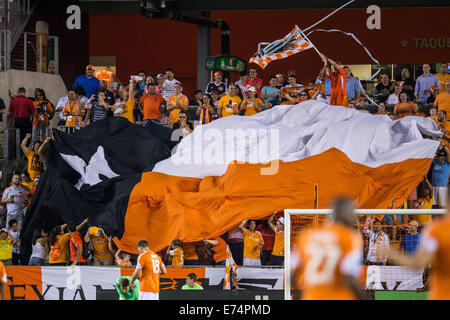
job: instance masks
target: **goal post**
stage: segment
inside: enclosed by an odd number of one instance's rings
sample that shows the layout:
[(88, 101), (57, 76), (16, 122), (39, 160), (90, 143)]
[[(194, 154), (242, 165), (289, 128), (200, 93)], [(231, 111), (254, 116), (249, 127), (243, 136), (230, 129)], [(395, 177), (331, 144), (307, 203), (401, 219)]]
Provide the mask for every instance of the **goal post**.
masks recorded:
[[(284, 284), (284, 300), (292, 300), (291, 283), (291, 259), (292, 247), (295, 243), (294, 242), (297, 235), (307, 228), (317, 228), (321, 222), (325, 220), (326, 216), (332, 214), (332, 209), (284, 209), (285, 229), (285, 235), (284, 239), (285, 243)], [(403, 216), (407, 215), (408, 221), (411, 216), (420, 216), (431, 215), (432, 217), (444, 215), (447, 211), (444, 209), (355, 209), (355, 215), (360, 216), (391, 216), (398, 215)], [(396, 230), (404, 226), (404, 224), (400, 224), (398, 225), (387, 225), (382, 227), (391, 227)]]

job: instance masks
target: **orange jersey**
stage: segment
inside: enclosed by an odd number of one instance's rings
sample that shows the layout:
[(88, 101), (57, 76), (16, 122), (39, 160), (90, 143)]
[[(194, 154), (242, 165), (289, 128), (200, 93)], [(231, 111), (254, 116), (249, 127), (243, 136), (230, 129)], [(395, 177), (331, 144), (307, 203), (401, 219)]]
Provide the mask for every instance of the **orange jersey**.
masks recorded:
[(261, 233), (258, 231), (252, 232), (249, 230), (245, 230), (241, 233), (243, 233), (244, 241), (244, 252), (243, 254), (244, 258), (255, 259), (260, 259), (261, 250), (260, 250), (256, 247), (260, 244), (264, 244), (263, 238)]
[(7, 282), (7, 277), (6, 270), (3, 263), (2, 262), (1, 260), (0, 262), (0, 282), (3, 282), (5, 285)]
[[(83, 110), (84, 109), (82, 104), (78, 99), (74, 102), (68, 100), (63, 109), (63, 112), (66, 112), (76, 114), (80, 114)], [(82, 117), (80, 116), (70, 115), (66, 117), (66, 121), (65, 125), (68, 126), (80, 126), (82, 122)]]
[(246, 116), (250, 116), (258, 113), (259, 111), (256, 110), (256, 104), (263, 104), (262, 100), (258, 98), (255, 98), (255, 103), (251, 102), (251, 100), (248, 100), (245, 105), (244, 107), (245, 113), (244, 115)]
[(94, 251), (94, 258), (97, 260), (105, 260), (111, 257), (112, 253), (109, 251), (108, 240), (102, 233), (101, 235), (97, 236), (92, 236), (91, 234), (91, 239)]
[(394, 109), (394, 114), (397, 113), (399, 118), (403, 118), (402, 117), (414, 115), (414, 110), (413, 112), (414, 103), (411, 101), (409, 101), (405, 103), (398, 102), (395, 106)]
[[(34, 107), (35, 105), (35, 112), (33, 117), (32, 124), (34, 126), (41, 126), (43, 125), (48, 126), (49, 122), (49, 114), (53, 113), (53, 107), (51, 103), (47, 101), (43, 101), (35, 100), (33, 103)], [(38, 106), (40, 106), (40, 108), (36, 108)]]
[(277, 227), (275, 227), (274, 230), (276, 234), (275, 237), (273, 249), (271, 254), (275, 256), (284, 256), (284, 230), (277, 230)]
[(447, 217), (442, 220), (432, 224), (424, 233), (422, 247), (426, 251), (435, 253), (431, 264), (432, 268), (430, 286), (430, 291), (429, 300), (450, 300), (450, 272), (449, 274), (450, 266), (450, 217)]
[(174, 266), (178, 266), (176, 267), (183, 266), (184, 264), (184, 253), (182, 248), (180, 247), (172, 250), (170, 250), (170, 254), (172, 257), (171, 265)]
[(161, 258), (157, 254), (150, 250), (148, 250), (140, 255), (138, 258), (138, 261), (136, 269), (141, 269), (140, 280), (140, 292), (146, 292), (159, 293), (160, 271), (163, 264)]
[(349, 275), (355, 277), (359, 275), (362, 255), (363, 251), (363, 244), (361, 236), (356, 231), (337, 223), (323, 225), (317, 229), (311, 229), (301, 234), (298, 239), (297, 246), (297, 256), (293, 259), (296, 260), (299, 267), (299, 274), (298, 287), (302, 289), (302, 299), (307, 300), (352, 300), (356, 299), (355, 295), (351, 289), (343, 280), (344, 275)]
[(130, 261), (128, 259), (128, 261), (124, 259), (118, 258), (116, 258), (115, 263), (116, 265), (126, 267), (131, 267), (132, 265)]
[(215, 262), (218, 262), (223, 261), (227, 259), (227, 252), (226, 254), (227, 248), (227, 243), (220, 237), (218, 237), (214, 239), (214, 240), (218, 241), (218, 245), (214, 247), (214, 258)]
[(100, 81), (105, 80), (107, 83), (108, 90), (109, 88), (109, 84), (112, 80), (113, 82), (113, 74), (111, 71), (105, 70), (100, 70), (95, 73), (95, 77)]
[(345, 72), (343, 68), (339, 68), (339, 71), (330, 73), (331, 89), (330, 104), (333, 105), (338, 105), (347, 106), (346, 85), (346, 79)]
[[(168, 105), (176, 105), (178, 101), (180, 105), (184, 106), (188, 106), (189, 102), (188, 103), (188, 98), (184, 95), (181, 94), (177, 96), (170, 96), (168, 100)], [(179, 114), (181, 110), (179, 107), (176, 107), (170, 111), (169, 119), (171, 123), (175, 123), (175, 122), (179, 121)]]

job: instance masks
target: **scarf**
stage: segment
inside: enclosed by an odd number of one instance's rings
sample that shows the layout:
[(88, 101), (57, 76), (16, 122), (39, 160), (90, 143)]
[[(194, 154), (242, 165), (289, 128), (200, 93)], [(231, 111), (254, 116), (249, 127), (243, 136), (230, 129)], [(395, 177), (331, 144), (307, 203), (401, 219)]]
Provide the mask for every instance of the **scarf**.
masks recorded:
[(210, 123), (210, 114), (209, 109), (208, 107), (204, 108), (205, 107), (198, 107), (201, 108), (200, 119), (199, 117), (200, 123), (201, 124), (205, 124)]

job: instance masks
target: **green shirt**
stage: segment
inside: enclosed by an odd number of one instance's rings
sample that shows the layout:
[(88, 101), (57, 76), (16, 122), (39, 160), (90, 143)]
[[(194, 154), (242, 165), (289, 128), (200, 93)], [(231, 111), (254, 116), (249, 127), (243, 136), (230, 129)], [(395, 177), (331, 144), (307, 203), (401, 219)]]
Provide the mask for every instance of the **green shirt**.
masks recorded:
[(203, 290), (203, 287), (200, 285), (196, 283), (194, 283), (194, 287), (191, 287), (187, 284), (183, 285), (181, 289), (184, 290)]
[(127, 293), (125, 293), (121, 290), (120, 283), (122, 278), (128, 279), (131, 283), (131, 276), (125, 276), (123, 277), (119, 277), (116, 281), (115, 287), (119, 295), (124, 297), (126, 301), (127, 300), (139, 300), (139, 296), (140, 284), (139, 279), (134, 280), (135, 288), (130, 288)]

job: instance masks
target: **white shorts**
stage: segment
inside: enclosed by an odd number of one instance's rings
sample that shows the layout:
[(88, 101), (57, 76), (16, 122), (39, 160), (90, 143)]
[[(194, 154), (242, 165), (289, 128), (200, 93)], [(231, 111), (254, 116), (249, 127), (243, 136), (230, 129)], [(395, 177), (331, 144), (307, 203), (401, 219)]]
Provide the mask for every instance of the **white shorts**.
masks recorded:
[(256, 259), (246, 258), (244, 256), (243, 261), (243, 265), (246, 266), (261, 266), (261, 263), (260, 259)]
[(139, 294), (139, 300), (159, 300), (159, 293), (148, 292), (144, 292), (140, 291)]
[(447, 191), (448, 187), (441, 187), (433, 186), (433, 205), (438, 205), (442, 207), (446, 207)]

